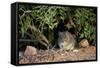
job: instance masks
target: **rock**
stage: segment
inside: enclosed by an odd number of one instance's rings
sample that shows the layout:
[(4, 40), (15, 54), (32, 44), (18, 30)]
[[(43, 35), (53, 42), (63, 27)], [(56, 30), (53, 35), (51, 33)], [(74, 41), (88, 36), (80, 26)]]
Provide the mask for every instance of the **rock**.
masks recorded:
[(85, 48), (89, 47), (89, 43), (87, 39), (84, 39), (80, 41), (79, 44), (80, 45)]
[(25, 52), (24, 51), (24, 56), (33, 56), (37, 54), (37, 51), (35, 47), (31, 46), (27, 46)]

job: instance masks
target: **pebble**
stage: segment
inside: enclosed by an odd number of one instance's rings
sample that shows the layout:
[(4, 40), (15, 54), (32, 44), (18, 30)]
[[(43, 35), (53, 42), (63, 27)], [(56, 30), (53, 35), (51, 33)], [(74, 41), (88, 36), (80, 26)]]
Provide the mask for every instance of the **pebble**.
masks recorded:
[(89, 43), (87, 39), (84, 39), (80, 41), (79, 44), (80, 45), (85, 48), (89, 47)]
[(35, 47), (31, 46), (27, 46), (25, 51), (24, 54), (26, 56), (32, 56), (37, 54), (37, 49)]

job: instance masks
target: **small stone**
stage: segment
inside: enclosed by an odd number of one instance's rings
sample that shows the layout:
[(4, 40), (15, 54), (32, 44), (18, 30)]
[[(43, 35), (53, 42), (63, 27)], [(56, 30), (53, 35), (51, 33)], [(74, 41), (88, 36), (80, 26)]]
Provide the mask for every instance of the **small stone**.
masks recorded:
[(89, 47), (89, 43), (87, 39), (84, 39), (80, 41), (79, 45), (80, 45), (85, 48)]
[(65, 54), (60, 54), (63, 56)]
[(79, 52), (79, 50), (78, 49), (74, 49), (73, 52)]
[(23, 57), (19, 62), (19, 64), (25, 64), (29, 63), (29, 60), (27, 58)]
[(24, 54), (26, 56), (32, 56), (37, 54), (37, 51), (35, 47), (31, 46), (27, 46), (25, 51)]

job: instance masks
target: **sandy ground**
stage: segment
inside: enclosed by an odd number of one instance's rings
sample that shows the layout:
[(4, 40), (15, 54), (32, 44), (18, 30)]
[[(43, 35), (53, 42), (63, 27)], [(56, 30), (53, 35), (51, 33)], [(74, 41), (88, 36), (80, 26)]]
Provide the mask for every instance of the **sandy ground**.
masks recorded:
[(88, 60), (95, 60), (96, 58), (96, 47), (94, 46), (90, 46), (86, 48), (81, 48), (77, 50), (79, 51), (75, 50), (77, 51), (65, 51), (58, 49), (43, 50), (41, 50), (37, 51), (37, 54), (36, 55), (32, 55), (22, 56), (19, 58), (19, 64), (35, 63), (39, 63), (52, 62), (68, 61), (73, 61)]

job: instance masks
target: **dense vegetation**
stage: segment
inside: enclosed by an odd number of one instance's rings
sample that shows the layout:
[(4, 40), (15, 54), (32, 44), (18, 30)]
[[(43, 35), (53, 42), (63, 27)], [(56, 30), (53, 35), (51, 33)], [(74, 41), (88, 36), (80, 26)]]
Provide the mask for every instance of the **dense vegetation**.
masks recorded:
[[(40, 45), (46, 45), (44, 46), (50, 45), (48, 44), (54, 45), (57, 39), (56, 36), (56, 30), (60, 22), (61, 23), (66, 23), (70, 25), (65, 25), (68, 30), (71, 31), (72, 28), (72, 32), (76, 32), (73, 34), (75, 34), (77, 38), (77, 42), (78, 42), (83, 39), (86, 38), (91, 43), (89, 44), (96, 45), (96, 10), (97, 12), (96, 8), (90, 7), (92, 8), (88, 7), (76, 7), (60, 6), (55, 6), (39, 5), (31, 5), (21, 4), (23, 5), (19, 5), (19, 27), (20, 25), (19, 30), (19, 38), (20, 40), (18, 41), (22, 41), (24, 38), (24, 44), (27, 41), (29, 41), (28, 44), (30, 41), (33, 42), (35, 41), (36, 44), (36, 41), (40, 43), (42, 44)], [(22, 45), (21, 43), (20, 45)]]

